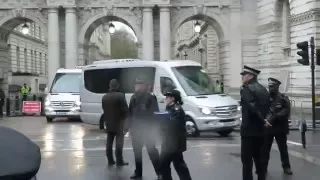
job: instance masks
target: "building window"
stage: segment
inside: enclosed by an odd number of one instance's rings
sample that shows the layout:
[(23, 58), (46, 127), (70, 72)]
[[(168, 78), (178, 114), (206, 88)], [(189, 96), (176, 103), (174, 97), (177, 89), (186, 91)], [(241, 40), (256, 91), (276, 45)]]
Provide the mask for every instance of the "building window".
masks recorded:
[(40, 74), (43, 74), (43, 65), (42, 58), (42, 54), (40, 51), (39, 55), (40, 69)]
[(31, 72), (34, 72), (34, 63), (33, 50), (31, 50)]
[(45, 75), (47, 75), (48, 71), (48, 67), (47, 54), (45, 54), (44, 56), (45, 66), (44, 70), (45, 68)]
[(25, 47), (24, 52), (24, 71), (26, 71), (27, 67), (26, 65), (28, 61), (27, 50)]

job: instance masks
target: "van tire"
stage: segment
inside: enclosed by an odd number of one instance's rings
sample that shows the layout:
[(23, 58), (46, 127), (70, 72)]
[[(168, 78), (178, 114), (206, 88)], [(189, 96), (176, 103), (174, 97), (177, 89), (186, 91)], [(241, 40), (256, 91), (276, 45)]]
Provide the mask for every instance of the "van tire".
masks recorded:
[(54, 118), (46, 117), (47, 123), (52, 123), (53, 119)]
[(226, 130), (216, 132), (221, 136), (224, 137), (228, 137), (233, 131), (233, 129), (230, 129)]
[(192, 118), (188, 116), (186, 116), (186, 126), (187, 136), (192, 137), (199, 137), (200, 135), (200, 133), (198, 129), (196, 124)]

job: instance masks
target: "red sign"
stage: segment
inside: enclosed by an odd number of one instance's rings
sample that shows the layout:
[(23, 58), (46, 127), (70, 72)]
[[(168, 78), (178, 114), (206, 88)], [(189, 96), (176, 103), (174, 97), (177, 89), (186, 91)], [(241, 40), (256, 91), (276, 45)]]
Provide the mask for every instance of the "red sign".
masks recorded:
[(23, 105), (22, 112), (25, 113), (41, 113), (41, 102), (39, 101), (23, 101)]

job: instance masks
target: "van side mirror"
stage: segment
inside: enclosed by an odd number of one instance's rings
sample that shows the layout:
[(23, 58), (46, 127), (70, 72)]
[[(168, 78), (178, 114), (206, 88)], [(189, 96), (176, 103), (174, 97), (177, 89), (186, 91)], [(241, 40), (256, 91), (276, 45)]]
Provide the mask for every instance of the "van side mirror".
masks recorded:
[(48, 87), (47, 87), (44, 89), (44, 93), (47, 94), (48, 94)]

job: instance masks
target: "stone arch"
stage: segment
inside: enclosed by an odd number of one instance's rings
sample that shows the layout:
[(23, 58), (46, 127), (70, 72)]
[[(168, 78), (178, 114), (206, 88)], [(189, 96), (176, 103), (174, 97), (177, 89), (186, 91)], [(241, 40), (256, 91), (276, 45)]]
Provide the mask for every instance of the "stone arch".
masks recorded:
[(100, 13), (92, 17), (88, 20), (85, 23), (81, 28), (79, 33), (78, 40), (80, 44), (87, 44), (90, 40), (90, 38), (95, 29), (104, 22), (117, 21), (121, 22), (129, 26), (134, 32), (138, 40), (138, 43), (141, 42), (142, 35), (140, 26), (136, 23), (135, 24), (134, 20), (127, 17), (123, 15), (117, 13), (117, 15), (107, 15), (104, 13)]
[(13, 14), (0, 19), (0, 36), (1, 40), (7, 42), (9, 36), (13, 29), (22, 24), (26, 21), (24, 20), (31, 21), (32, 21), (38, 24), (44, 31), (45, 38), (47, 38), (47, 29), (46, 22), (40, 18), (27, 14), (26, 14), (22, 16), (16, 16)]
[(206, 22), (211, 26), (214, 28), (218, 35), (220, 43), (226, 40), (226, 37), (228, 37), (228, 33), (227, 26), (220, 17), (221, 16), (214, 15), (213, 13), (209, 15), (210, 14), (203, 14), (199, 13), (195, 14), (191, 9), (191, 11), (187, 11), (187, 12), (182, 14), (173, 25), (172, 32), (172, 38), (174, 41), (175, 43), (176, 34), (180, 26), (184, 23), (191, 20), (201, 20)]

